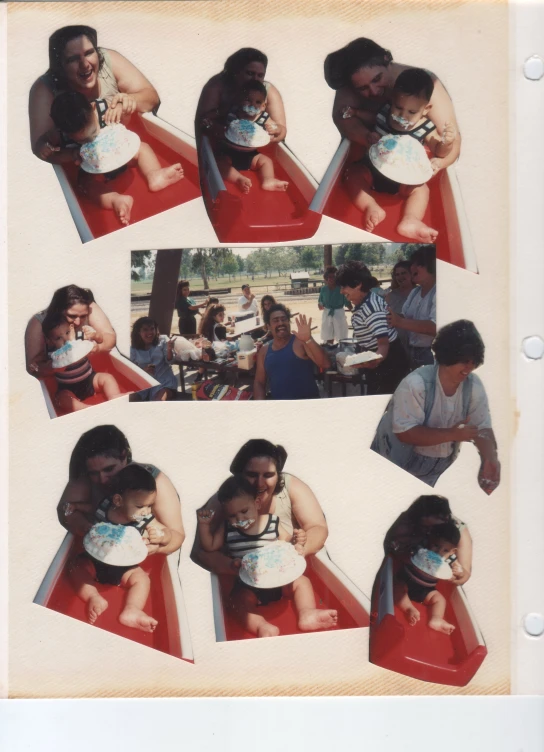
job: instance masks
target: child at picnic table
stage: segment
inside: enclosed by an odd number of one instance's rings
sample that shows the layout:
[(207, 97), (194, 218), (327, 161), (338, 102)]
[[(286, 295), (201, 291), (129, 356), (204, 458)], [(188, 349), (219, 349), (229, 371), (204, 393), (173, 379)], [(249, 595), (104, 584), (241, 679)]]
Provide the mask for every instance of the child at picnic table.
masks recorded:
[[(122, 106), (116, 107), (117, 115), (115, 122), (107, 124), (103, 118), (108, 105), (103, 99), (89, 102), (83, 94), (72, 91), (59, 94), (53, 101), (50, 115), (56, 127), (82, 148), (74, 152), (74, 161), (82, 167), (78, 180), (80, 188), (93, 202), (103, 209), (113, 210), (122, 225), (129, 225), (134, 198), (118, 191), (115, 180), (127, 167), (137, 166), (145, 179), (151, 192), (158, 192), (179, 181), (185, 175), (180, 162), (163, 168), (150, 145), (141, 141), (138, 135), (121, 124)], [(44, 159), (57, 149), (46, 143), (47, 154), (40, 154)], [(121, 161), (113, 167), (107, 166)]]
[[(385, 218), (386, 213), (368, 190), (394, 195), (399, 194), (405, 201), (403, 213), (396, 230), (400, 235), (427, 243), (435, 242), (438, 231), (426, 225), (423, 220), (429, 201), (429, 189), (427, 183), (403, 185), (385, 176), (374, 162), (387, 164), (388, 160), (395, 160), (395, 152), (401, 152), (403, 145), (396, 137), (407, 135), (429, 148), (432, 155), (427, 180), (439, 169), (438, 159), (444, 158), (451, 152), (456, 135), (455, 129), (447, 122), (439, 135), (433, 122), (430, 102), (434, 88), (434, 83), (430, 75), (423, 69), (412, 68), (402, 72), (396, 80), (391, 103), (386, 103), (378, 112), (374, 132), (371, 136), (374, 142), (361, 161), (350, 167), (346, 177), (349, 192), (355, 205), (363, 214), (363, 228), (371, 233)], [(367, 112), (348, 107), (343, 112), (343, 118), (358, 117), (369, 117)], [(415, 161), (414, 148), (406, 151), (407, 164), (410, 169)], [(395, 136), (390, 140), (387, 136)]]
[[(225, 545), (236, 566), (240, 566), (244, 555), (279, 540), (293, 543), (296, 551), (303, 557), (306, 534), (302, 529), (294, 529), (292, 537), (282, 526), (278, 516), (270, 514), (260, 514), (259, 491), (242, 476), (235, 475), (227, 479), (219, 488), (218, 496), (225, 518), (225, 524), (213, 533), (210, 526), (215, 512), (203, 509), (197, 512), (200, 539), (203, 549), (210, 552), (218, 551)], [(231, 603), (245, 629), (259, 637), (273, 637), (280, 633), (278, 627), (270, 623), (258, 612), (258, 608), (279, 600), (284, 596), (293, 598), (298, 620), (298, 628), (302, 631), (313, 631), (332, 628), (337, 624), (337, 610), (317, 608), (312, 585), (307, 576), (301, 575), (290, 585), (274, 588), (257, 588), (246, 585), (238, 576), (231, 595)]]

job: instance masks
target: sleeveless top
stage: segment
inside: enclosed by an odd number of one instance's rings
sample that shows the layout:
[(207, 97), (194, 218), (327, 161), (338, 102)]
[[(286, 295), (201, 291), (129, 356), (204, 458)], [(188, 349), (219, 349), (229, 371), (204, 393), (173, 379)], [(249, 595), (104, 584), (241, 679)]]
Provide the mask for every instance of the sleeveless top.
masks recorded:
[(279, 517), (275, 515), (269, 514), (267, 523), (263, 531), (255, 535), (251, 535), (226, 523), (225, 536), (225, 541), (229, 555), (233, 558), (242, 558), (248, 553), (258, 549), (262, 548), (278, 539)]
[[(113, 73), (109, 53), (106, 49), (100, 47), (96, 49), (103, 59), (103, 63), (98, 73), (98, 98), (110, 98), (119, 93), (118, 83)], [(40, 76), (39, 80), (44, 83), (54, 96), (69, 90), (59, 85), (59, 83), (52, 74), (48, 72)]]
[(153, 514), (145, 515), (142, 520), (125, 523), (112, 523), (108, 518), (108, 511), (114, 503), (107, 497), (101, 501), (95, 512), (95, 518), (96, 522), (107, 522), (111, 524), (118, 524), (124, 526), (128, 526), (135, 527), (142, 536), (147, 527), (155, 518)]
[(435, 125), (430, 119), (425, 119), (423, 123), (412, 130), (408, 131), (401, 129), (397, 129), (390, 125), (388, 121), (391, 110), (391, 103), (386, 103), (378, 112), (376, 118), (375, 130), (382, 136), (389, 134), (398, 135), (410, 135), (422, 144), (427, 136), (436, 129)]
[(264, 363), (266, 374), (269, 380), (271, 395), (274, 400), (286, 399), (286, 400), (319, 398), (319, 393), (314, 374), (314, 365), (312, 360), (298, 357), (293, 350), (295, 335), (291, 335), (289, 343), (278, 351), (272, 350), (273, 344), (268, 345)]

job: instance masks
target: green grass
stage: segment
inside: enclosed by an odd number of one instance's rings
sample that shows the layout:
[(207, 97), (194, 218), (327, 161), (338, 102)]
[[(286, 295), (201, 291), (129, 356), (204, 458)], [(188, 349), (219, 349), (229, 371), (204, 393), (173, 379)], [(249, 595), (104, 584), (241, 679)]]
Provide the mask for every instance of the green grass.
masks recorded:
[[(260, 276), (255, 275), (254, 279), (249, 275), (236, 276), (236, 279), (231, 275), (230, 282), (228, 276), (220, 276), (218, 279), (214, 278), (210, 278), (209, 283), (211, 289), (226, 288), (231, 288), (233, 292), (240, 291), (243, 284), (250, 284), (256, 291), (262, 288), (266, 289), (267, 285), (270, 288), (278, 284), (290, 284), (290, 278), (289, 274), (282, 276), (275, 275), (268, 277)], [(151, 292), (152, 282), (151, 280), (139, 282), (131, 281), (131, 293), (134, 295), (143, 295)], [(201, 278), (195, 278), (190, 280), (191, 290), (203, 290), (203, 283)], [(309, 279), (314, 280), (322, 280), (322, 275), (309, 272)]]

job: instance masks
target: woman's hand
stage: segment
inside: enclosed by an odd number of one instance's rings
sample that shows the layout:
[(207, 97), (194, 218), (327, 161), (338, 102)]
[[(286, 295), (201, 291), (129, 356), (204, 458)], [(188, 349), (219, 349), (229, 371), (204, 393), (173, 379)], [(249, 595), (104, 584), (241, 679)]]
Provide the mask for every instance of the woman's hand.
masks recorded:
[(400, 322), (402, 321), (402, 317), (398, 314), (394, 312), (388, 304), (387, 309), (387, 320), (388, 326), (396, 328), (400, 326)]
[[(131, 94), (120, 92), (113, 96), (104, 118), (107, 123), (108, 121), (108, 112), (120, 109), (120, 115), (119, 120), (114, 120), (110, 122), (119, 122), (120, 117), (130, 117), (137, 109), (137, 103), (135, 98)], [(114, 115), (117, 117), (118, 113)]]
[(278, 124), (270, 118), (265, 122), (265, 123), (263, 127), (266, 132), (271, 135), (275, 135), (277, 133), (278, 129)]
[(307, 319), (305, 315), (301, 314), (300, 316), (296, 318), (295, 322), (297, 326), (297, 330), (292, 332), (298, 340), (304, 343), (308, 342), (312, 337), (311, 332), (311, 328), (312, 318)]
[(321, 311), (325, 310), (324, 309), (324, 308), (323, 304), (319, 303), (318, 304), (318, 309)]
[(60, 147), (51, 145), (48, 141), (39, 148), (38, 154), (41, 159), (46, 160), (50, 158), (54, 153), (60, 151)]
[(98, 341), (98, 334), (96, 330), (92, 327), (88, 325), (84, 325), (80, 328), (83, 334), (83, 340)]
[(454, 141), (456, 137), (457, 133), (455, 128), (450, 122), (446, 121), (441, 135), (441, 143), (445, 146), (450, 146)]
[(464, 584), (469, 580), (471, 575), (471, 571), (462, 567), (455, 561), (452, 565), (452, 570), (453, 576), (451, 582), (457, 586), (460, 586)]
[(233, 573), (238, 574), (242, 563), (242, 559), (238, 558), (234, 558), (236, 559), (232, 559), (230, 567)]
[(478, 475), (478, 482), (482, 490), (489, 496), (500, 484), (500, 463), (497, 457), (494, 458), (483, 458), (480, 467)]
[(469, 442), (473, 441), (478, 437), (479, 429), (475, 427), (471, 426), (464, 422), (461, 422), (451, 428), (451, 432), (452, 438), (449, 440), (456, 442), (462, 442), (464, 441)]
[(437, 157), (430, 159), (430, 163), (433, 171), (433, 176), (437, 174), (444, 167), (443, 163), (443, 159)]
[(215, 515), (215, 510), (210, 510), (202, 509), (197, 511), (197, 518), (199, 522), (203, 524), (208, 525), (212, 522), (213, 518)]
[(381, 138), (380, 134), (374, 131), (371, 131), (368, 136), (368, 142), (369, 146), (370, 146), (377, 143)]
[(123, 110), (122, 103), (118, 102), (114, 105), (112, 99), (112, 103), (108, 105), (108, 107), (103, 117), (104, 121), (107, 125), (116, 124), (120, 123), (123, 117)]
[(379, 356), (381, 357), (366, 362), (360, 363), (349, 367), (353, 367), (363, 369), (374, 369), (380, 366), (384, 360), (384, 356)]
[(305, 547), (307, 539), (307, 535), (305, 531), (301, 529), (294, 529), (292, 543), (293, 541), (295, 551), (300, 555), (304, 557), (305, 555)]

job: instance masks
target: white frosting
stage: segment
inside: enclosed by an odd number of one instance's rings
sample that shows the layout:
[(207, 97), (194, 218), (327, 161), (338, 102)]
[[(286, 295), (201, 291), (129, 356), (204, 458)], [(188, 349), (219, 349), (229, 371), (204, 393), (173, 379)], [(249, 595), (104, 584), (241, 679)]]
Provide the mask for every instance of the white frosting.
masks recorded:
[(52, 366), (55, 369), (64, 368), (81, 360), (89, 354), (94, 346), (94, 342), (87, 340), (75, 340), (66, 342), (63, 346), (51, 354)]
[(82, 169), (93, 174), (100, 174), (110, 172), (119, 168), (128, 163), (138, 152), (140, 145), (140, 138), (136, 133), (129, 131), (121, 124), (112, 124), (103, 128), (92, 142), (83, 145), (80, 150), (81, 164)]
[(225, 136), (227, 140), (236, 145), (251, 148), (256, 148), (265, 146), (270, 143), (270, 136), (260, 125), (248, 120), (234, 120), (228, 125)]
[(412, 564), (423, 572), (439, 579), (451, 579), (452, 575), (452, 571), (450, 566), (444, 560), (440, 555), (433, 551), (421, 548), (412, 556), (411, 560)]
[(345, 366), (351, 366), (362, 363), (369, 362), (374, 360), (381, 359), (381, 356), (371, 351), (366, 351), (361, 353), (347, 355), (344, 362)]
[(401, 184), (418, 185), (427, 182), (433, 175), (431, 164), (423, 145), (410, 135), (395, 135), (387, 134), (370, 147), (368, 154), (372, 163), (378, 171), (386, 177)]
[(297, 553), (292, 545), (285, 541), (276, 541), (245, 555), (242, 560), (239, 575), (244, 583), (257, 588), (266, 588), (279, 587), (291, 583), (303, 573), (306, 567), (306, 561), (301, 555)]
[(127, 566), (139, 564), (147, 557), (147, 548), (140, 534), (136, 528), (131, 526), (117, 525), (105, 522), (99, 522), (93, 526), (83, 539), (84, 548), (91, 556), (101, 562), (115, 566)]
[(234, 528), (236, 528), (244, 530), (250, 527), (255, 523), (255, 519), (246, 519), (244, 520), (240, 520), (236, 522), (232, 522), (231, 525)]

